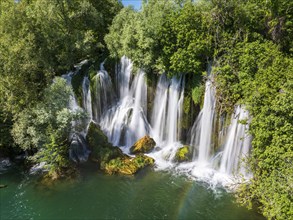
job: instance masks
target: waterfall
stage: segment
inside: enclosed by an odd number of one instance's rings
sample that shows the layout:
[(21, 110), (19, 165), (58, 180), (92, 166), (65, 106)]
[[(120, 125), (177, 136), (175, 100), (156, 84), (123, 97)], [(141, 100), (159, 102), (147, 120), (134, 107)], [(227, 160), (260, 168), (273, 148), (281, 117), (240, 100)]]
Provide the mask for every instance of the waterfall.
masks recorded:
[(235, 112), (232, 116), (231, 120), (231, 124), (228, 131), (227, 140), (225, 144), (221, 160), (220, 167), (220, 172), (225, 173), (229, 175), (241, 173), (246, 175), (245, 168), (242, 163), (243, 159), (248, 156), (251, 143), (251, 137), (247, 134), (248, 128), (248, 124), (242, 124), (238, 121), (244, 120), (248, 120), (249, 116), (248, 112), (242, 106), (237, 106)]
[(205, 86), (205, 90), (204, 103), (203, 107), (198, 117), (193, 126), (192, 131), (191, 141), (190, 145), (194, 146), (198, 155), (195, 154), (196, 157), (197, 155), (197, 159), (200, 164), (207, 164), (211, 156), (212, 142), (213, 125), (215, 112), (215, 92), (210, 79), (208, 79)]
[(151, 122), (152, 128), (152, 135), (155, 139), (157, 141), (161, 142), (165, 139), (166, 133), (166, 118), (167, 112), (168, 94), (169, 82), (165, 74), (162, 74), (160, 78), (157, 85), (155, 97), (154, 101), (154, 105), (152, 113)]
[(151, 124), (152, 126), (151, 135), (155, 140), (158, 146), (156, 151), (150, 154), (151, 156), (155, 158), (156, 164), (158, 169), (164, 169), (171, 168), (175, 166), (174, 160), (177, 149), (183, 145), (180, 142), (180, 135), (181, 131), (180, 122), (182, 119), (183, 108), (184, 92), (184, 77), (181, 75), (178, 79), (175, 75), (170, 81), (164, 74), (160, 76), (160, 78), (158, 82), (154, 101), (154, 105), (151, 118)]
[(119, 93), (119, 98), (122, 99), (128, 95), (129, 95), (130, 85), (130, 80), (131, 78), (133, 65), (130, 59), (129, 60), (126, 56), (122, 56), (120, 64), (121, 62), (120, 68), (117, 73), (116, 76), (117, 85)]
[(120, 70), (116, 72), (117, 84), (117, 91), (119, 91), (119, 98), (116, 103), (109, 109), (105, 113), (102, 118), (100, 122), (101, 127), (107, 135), (112, 144), (118, 146), (122, 146), (126, 147), (126, 153), (128, 148), (134, 144), (138, 139), (144, 136), (149, 133), (149, 124), (146, 117), (147, 111), (147, 88), (145, 80), (145, 73), (140, 70), (134, 77), (131, 81), (132, 75), (132, 64), (128, 58), (124, 57), (121, 60), (121, 66)]
[(206, 163), (210, 157), (210, 153), (212, 145), (212, 137), (213, 125), (213, 121), (215, 110), (215, 101), (214, 90), (212, 86), (212, 84), (210, 80), (209, 79), (206, 83), (206, 89), (204, 101), (204, 106), (202, 110), (201, 123), (200, 130), (201, 130), (200, 134), (200, 138), (198, 150), (198, 161), (201, 163)]
[(114, 104), (115, 100), (115, 95), (111, 79), (108, 73), (105, 69), (104, 67), (104, 63), (103, 62), (100, 66), (100, 71), (98, 71), (96, 75), (93, 78), (93, 86), (92, 84), (93, 90), (92, 94), (93, 96), (93, 110), (94, 108), (93, 114), (93, 118), (96, 122), (100, 122), (104, 113)]
[(82, 83), (83, 99), (83, 107), (87, 113), (89, 117), (90, 121), (92, 118), (92, 104), (91, 97), (90, 82), (87, 76), (85, 76)]
[(157, 87), (152, 115), (152, 134), (157, 142), (162, 143), (164, 142), (168, 145), (175, 143), (179, 141), (180, 128), (178, 122), (181, 121), (184, 95), (184, 79), (182, 76), (178, 79), (177, 77), (173, 77), (170, 82), (164, 74), (160, 78)]
[[(81, 131), (76, 131), (77, 124), (82, 122), (77, 121), (73, 121), (72, 124), (73, 129), (69, 135), (70, 144), (69, 151), (69, 159), (77, 163), (83, 162), (87, 161), (90, 153), (86, 141), (85, 142), (86, 128), (85, 129)], [(89, 81), (87, 77), (84, 77), (84, 79), (82, 83), (83, 99), (83, 106), (85, 110), (91, 118), (91, 95), (89, 91)], [(75, 95), (72, 93), (70, 97), (69, 103), (69, 107), (71, 111), (82, 111), (82, 109), (77, 103)], [(71, 86), (72, 77), (76, 74), (79, 74), (80, 67), (74, 72), (70, 72), (67, 74), (62, 76), (67, 82), (67, 84)], [(81, 65), (83, 64), (82, 62)]]
[[(240, 124), (238, 120), (243, 120), (249, 118), (248, 112), (239, 106), (235, 110), (235, 114), (233, 114), (230, 125), (227, 132), (221, 132), (221, 147), (219, 145), (217, 154), (214, 153), (215, 144), (213, 141), (216, 113), (215, 109), (216, 105), (215, 92), (213, 85), (213, 79), (210, 75), (206, 82), (203, 107), (190, 130), (191, 134), (189, 145), (194, 148), (192, 160), (188, 162), (176, 163), (174, 159), (177, 151), (182, 146), (184, 141), (180, 139), (183, 110), (185, 78), (182, 74), (179, 78), (175, 76), (170, 79), (163, 73), (159, 78), (155, 93), (153, 108), (148, 113), (147, 102), (147, 95), (146, 75), (144, 71), (139, 70), (134, 74), (132, 61), (124, 56), (121, 60), (115, 73), (115, 80), (113, 84), (111, 79), (102, 62), (99, 70), (95, 76), (85, 76), (82, 83), (83, 99), (82, 107), (90, 115), (92, 120), (99, 124), (111, 143), (115, 146), (119, 146), (125, 153), (129, 153), (129, 148), (138, 140), (147, 134), (153, 137), (157, 144), (156, 148), (148, 154), (155, 159), (157, 169), (172, 169), (190, 176), (216, 185), (220, 183), (223, 185), (231, 183), (234, 174), (242, 173), (248, 176), (241, 162), (244, 157), (248, 156), (251, 143), (251, 137), (245, 134), (249, 125)], [(83, 142), (83, 138), (77, 135), (72, 141), (72, 148), (71, 154), (72, 160), (79, 161), (84, 158), (74, 156), (81, 148), (77, 146), (77, 141)], [(76, 101), (73, 96), (71, 103), (72, 109), (78, 109)], [(77, 74), (73, 72), (65, 78), (70, 82), (72, 74)], [(148, 121), (147, 114), (151, 113), (151, 122)], [(221, 124), (223, 124), (225, 119), (221, 117)], [(208, 73), (212, 70), (209, 66)]]

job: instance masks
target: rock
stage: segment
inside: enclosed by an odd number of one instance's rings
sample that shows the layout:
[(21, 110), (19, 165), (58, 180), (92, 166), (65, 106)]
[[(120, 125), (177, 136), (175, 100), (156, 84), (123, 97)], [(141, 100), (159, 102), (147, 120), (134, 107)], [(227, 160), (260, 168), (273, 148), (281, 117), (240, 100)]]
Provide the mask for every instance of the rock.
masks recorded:
[(91, 149), (91, 152), (90, 157), (92, 161), (100, 163), (99, 164), (101, 169), (104, 169), (106, 163), (110, 161), (110, 160), (118, 157), (122, 157), (122, 159), (125, 155), (122, 152), (120, 148), (112, 146), (108, 141), (108, 140), (107, 136), (103, 133), (99, 126), (93, 122), (91, 122), (89, 126), (88, 132), (86, 138), (87, 141), (90, 149)]
[(112, 145), (108, 142), (108, 138), (107, 137), (100, 128), (101, 127), (97, 124), (93, 122), (90, 122), (90, 123), (86, 137), (87, 142), (90, 149), (93, 150), (98, 147), (111, 147)]
[(192, 157), (191, 159), (192, 155), (190, 151), (190, 147), (188, 146), (184, 146), (180, 148), (179, 148), (176, 153), (175, 157), (175, 161), (180, 162), (188, 161), (192, 159)]
[[(89, 126), (88, 132), (86, 137), (88, 144), (89, 148), (91, 149), (91, 153), (90, 157), (92, 161), (97, 162), (99, 165), (100, 169), (109, 174), (117, 174), (130, 175), (134, 174), (139, 170), (149, 165), (154, 165), (154, 159), (144, 155), (137, 155), (133, 158), (128, 156), (124, 154), (120, 148), (112, 146), (108, 141), (108, 138), (104, 135), (99, 126), (92, 121)], [(154, 140), (147, 136), (144, 140), (144, 145), (143, 149), (153, 149), (155, 145)]]
[(118, 158), (124, 159), (128, 155), (124, 155), (121, 149), (118, 147), (110, 146), (112, 147), (101, 148), (99, 154), (100, 158), (99, 156), (100, 168), (103, 170), (105, 170), (106, 165), (110, 160)]
[(8, 186), (6, 185), (1, 184), (0, 187), (1, 188), (6, 188)]
[(88, 149), (86, 141), (82, 135), (78, 133), (74, 133), (71, 139), (71, 142), (69, 150), (69, 158), (76, 163), (79, 163), (86, 162), (88, 159), (90, 152)]
[(139, 155), (135, 155), (137, 156), (133, 158), (129, 157), (125, 157), (123, 158), (119, 157), (111, 160), (106, 164), (105, 168), (105, 172), (109, 174), (115, 174), (132, 175), (134, 174), (141, 169), (147, 166), (155, 164), (154, 163), (154, 159), (145, 155), (141, 155), (143, 154)]
[(147, 153), (153, 150), (156, 145), (156, 143), (153, 138), (152, 138), (148, 136), (144, 136), (144, 137), (137, 141), (130, 149), (130, 153), (134, 154), (143, 153)]

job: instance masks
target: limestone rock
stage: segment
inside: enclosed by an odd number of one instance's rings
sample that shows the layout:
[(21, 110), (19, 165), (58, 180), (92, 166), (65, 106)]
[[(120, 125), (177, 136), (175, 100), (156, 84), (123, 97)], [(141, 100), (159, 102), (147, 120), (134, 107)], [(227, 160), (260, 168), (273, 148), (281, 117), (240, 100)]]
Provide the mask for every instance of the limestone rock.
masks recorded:
[(134, 174), (141, 169), (147, 166), (155, 164), (154, 163), (154, 159), (145, 155), (140, 154), (133, 158), (129, 157), (125, 157), (123, 158), (119, 157), (111, 160), (106, 164), (105, 168), (105, 172), (109, 174), (115, 174), (132, 175)]
[(176, 153), (175, 157), (175, 161), (178, 162), (182, 162), (191, 160), (192, 155), (190, 149), (190, 147), (188, 146), (184, 146), (180, 148), (179, 148)]
[(148, 136), (144, 136), (144, 137), (137, 141), (130, 149), (130, 153), (134, 154), (143, 153), (147, 153), (153, 150), (156, 145), (156, 143), (153, 138), (152, 138)]

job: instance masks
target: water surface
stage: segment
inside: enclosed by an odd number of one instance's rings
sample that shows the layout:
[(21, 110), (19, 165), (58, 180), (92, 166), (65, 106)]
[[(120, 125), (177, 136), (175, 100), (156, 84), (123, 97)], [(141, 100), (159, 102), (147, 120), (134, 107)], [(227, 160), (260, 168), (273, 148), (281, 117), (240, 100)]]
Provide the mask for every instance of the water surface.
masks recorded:
[(0, 220), (13, 219), (106, 219), (212, 219), (234, 219), (241, 220), (252, 219), (261, 220), (263, 217), (254, 212), (238, 206), (233, 202), (233, 197), (222, 189), (214, 190), (208, 189), (204, 183), (199, 183), (181, 176), (175, 176), (169, 173), (163, 172), (155, 172), (150, 169), (140, 172), (138, 175), (129, 177), (125, 176), (112, 176), (104, 175), (91, 167), (82, 167), (80, 177), (73, 181), (65, 181), (57, 182), (51, 186), (40, 185), (36, 176), (32, 176), (27, 174), (16, 167), (0, 174), (0, 184), (6, 184), (9, 186), (0, 190), (1, 200), (0, 212)]

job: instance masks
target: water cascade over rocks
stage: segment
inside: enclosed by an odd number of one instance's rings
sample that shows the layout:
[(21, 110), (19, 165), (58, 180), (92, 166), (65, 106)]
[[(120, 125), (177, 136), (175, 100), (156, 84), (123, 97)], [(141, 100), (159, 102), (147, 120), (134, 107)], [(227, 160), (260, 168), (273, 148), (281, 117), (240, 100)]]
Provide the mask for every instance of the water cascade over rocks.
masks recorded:
[[(240, 173), (249, 178), (249, 174), (245, 171), (242, 160), (248, 156), (251, 144), (251, 137), (247, 135), (248, 124), (243, 124), (238, 121), (249, 120), (249, 114), (242, 106), (237, 106), (231, 120), (230, 124), (227, 129), (227, 134), (221, 138), (225, 140), (223, 146), (218, 146), (214, 143), (216, 114), (215, 91), (213, 84), (213, 79), (211, 76), (206, 82), (204, 101), (203, 107), (190, 130), (191, 138), (189, 145), (193, 152), (192, 160), (180, 163), (176, 162), (175, 157), (176, 153), (183, 145), (184, 140), (180, 138), (183, 109), (185, 78), (183, 75), (169, 79), (165, 74), (161, 75), (158, 81), (153, 102), (152, 109), (147, 109), (148, 92), (146, 81), (146, 75), (144, 71), (140, 70), (133, 74), (133, 65), (131, 61), (124, 56), (118, 66), (115, 77), (113, 82), (102, 63), (100, 69), (94, 77), (84, 76), (82, 85), (83, 97), (83, 108), (88, 114), (91, 120), (99, 124), (111, 143), (115, 146), (119, 146), (125, 153), (129, 154), (130, 147), (138, 140), (146, 135), (151, 136), (155, 141), (157, 145), (153, 151), (147, 154), (155, 159), (156, 169), (171, 169), (180, 173), (184, 173), (189, 176), (209, 183), (214, 186), (231, 184)], [(150, 122), (147, 118), (151, 118)], [(68, 75), (67, 78), (72, 77)]]
[[(77, 163), (83, 162), (87, 161), (90, 153), (90, 151), (85, 140), (86, 135), (87, 131), (86, 127), (82, 130), (76, 129), (76, 127), (83, 127), (78, 125), (79, 124), (84, 122), (80, 122), (74, 121), (72, 124), (72, 128), (73, 128), (69, 136), (70, 143), (69, 152), (69, 158), (73, 161)], [(85, 76), (82, 83), (83, 99), (83, 106), (84, 110), (88, 113), (89, 118), (90, 119), (85, 122), (86, 123), (88, 124), (91, 119), (92, 115), (91, 99), (89, 83), (90, 83), (89, 79)], [(76, 71), (74, 72), (69, 72), (68, 74), (61, 76), (66, 80), (68, 85), (72, 85), (72, 78), (75, 74), (79, 74), (80, 69), (83, 64), (87, 63), (87, 61), (83, 61), (79, 66), (76, 66)], [(82, 111), (82, 109), (77, 103), (76, 97), (73, 93), (70, 97), (69, 108), (73, 111)]]
[[(231, 175), (235, 172), (239, 172), (246, 177), (250, 176), (249, 172), (247, 172), (243, 163), (243, 160), (249, 156), (249, 152), (251, 145), (251, 136), (247, 133), (248, 127), (247, 120), (249, 120), (249, 115), (247, 111), (240, 106), (236, 106), (235, 112), (232, 116), (231, 120), (231, 124), (228, 131), (227, 140), (225, 144), (224, 149), (221, 160), (219, 172)], [(242, 120), (244, 124), (238, 122), (242, 122)]]
[(122, 150), (128, 154), (129, 149), (136, 141), (149, 133), (150, 127), (146, 117), (147, 109), (146, 111), (147, 99), (147, 88), (145, 80), (145, 74), (143, 71), (139, 71), (134, 77), (132, 74), (132, 64), (128, 58), (124, 57), (121, 60), (121, 69), (117, 73), (117, 84), (119, 93), (119, 97), (116, 101), (103, 115), (100, 121), (101, 128), (106, 134), (113, 145), (123, 147)]
[(215, 112), (215, 94), (214, 89), (212, 85), (212, 80), (208, 79), (205, 86), (205, 93), (203, 109), (200, 112), (198, 118), (194, 124), (193, 129), (191, 141), (191, 145), (195, 147), (198, 154), (194, 154), (193, 159), (198, 161), (199, 164), (204, 165), (208, 163), (210, 158), (212, 146), (212, 137), (214, 120)]
[(94, 77), (93, 76), (93, 81), (91, 85), (93, 89), (92, 90), (93, 101), (92, 102), (93, 114), (92, 118), (97, 122), (101, 121), (103, 117), (103, 114), (107, 112), (110, 107), (114, 104), (115, 100), (115, 95), (114, 90), (111, 79), (104, 67), (104, 63), (100, 64), (100, 69)]

